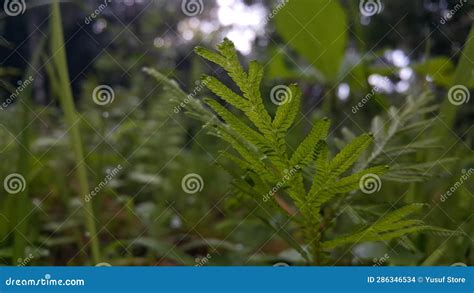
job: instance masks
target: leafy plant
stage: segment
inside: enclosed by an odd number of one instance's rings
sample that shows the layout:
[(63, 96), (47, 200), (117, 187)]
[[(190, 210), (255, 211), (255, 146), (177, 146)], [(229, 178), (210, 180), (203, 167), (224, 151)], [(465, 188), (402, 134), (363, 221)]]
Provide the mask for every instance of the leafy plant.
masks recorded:
[[(448, 157), (436, 160), (423, 159), (416, 161), (417, 154), (426, 153), (434, 149), (442, 149), (441, 141), (441, 137), (432, 135), (428, 137), (425, 135), (436, 123), (437, 119), (436, 112), (440, 109), (438, 105), (432, 103), (433, 98), (431, 94), (427, 92), (416, 97), (412, 96), (408, 96), (403, 106), (397, 108), (393, 106), (389, 108), (386, 115), (378, 115), (373, 118), (371, 122), (371, 131), (374, 135), (374, 140), (373, 147), (368, 149), (354, 169), (359, 170), (379, 164), (383, 164), (390, 165), (390, 170), (384, 175), (384, 179), (396, 182), (423, 182), (436, 175), (437, 166), (455, 161), (455, 158)], [(343, 128), (342, 132), (345, 139), (337, 141), (338, 146), (342, 148), (345, 143), (353, 139), (356, 135), (350, 129)]]
[[(293, 126), (300, 109), (301, 93), (296, 85), (291, 85), (287, 89), (288, 102), (279, 106), (273, 119), (265, 108), (259, 86), (263, 77), (263, 67), (255, 61), (251, 62), (246, 73), (239, 61), (233, 43), (227, 39), (218, 46), (218, 53), (202, 48), (196, 48), (197, 54), (222, 67), (241, 90), (241, 94), (235, 92), (214, 77), (203, 76), (208, 88), (230, 106), (244, 114), (245, 118), (241, 118), (216, 100), (206, 99), (206, 103), (222, 120), (212, 119), (210, 113), (199, 115), (207, 110), (200, 105), (198, 101), (190, 97), (188, 110), (200, 119), (206, 121), (206, 125), (213, 133), (231, 145), (235, 152), (224, 151), (223, 155), (240, 168), (243, 173), (228, 170), (233, 176), (233, 190), (242, 202), (252, 206), (261, 219), (273, 227), (281, 234), (283, 227), (275, 226), (274, 212), (285, 215), (287, 220), (296, 223), (300, 229), (305, 245), (300, 245), (298, 240), (286, 233), (285, 239), (299, 251), (306, 260), (318, 265), (327, 263), (328, 258), (326, 252), (338, 246), (366, 241), (387, 240), (430, 228), (419, 220), (405, 219), (421, 208), (422, 204), (413, 204), (385, 214), (382, 218), (350, 235), (341, 235), (329, 240), (325, 233), (335, 219), (334, 215), (325, 213), (325, 206), (337, 198), (359, 189), (362, 178), (366, 175), (378, 176), (386, 173), (388, 166), (382, 165), (365, 168), (355, 171), (349, 171), (373, 141), (373, 134), (364, 134), (355, 138), (333, 157), (330, 153), (327, 140), (330, 123), (328, 119), (322, 119), (315, 122), (311, 131), (293, 152), (289, 151), (286, 140), (289, 129)], [(305, 180), (303, 173), (310, 172), (312, 168), (316, 169), (311, 180)], [(148, 71), (161, 81), (167, 79), (155, 71)], [(176, 85), (168, 81), (168, 85), (176, 92), (180, 92)]]

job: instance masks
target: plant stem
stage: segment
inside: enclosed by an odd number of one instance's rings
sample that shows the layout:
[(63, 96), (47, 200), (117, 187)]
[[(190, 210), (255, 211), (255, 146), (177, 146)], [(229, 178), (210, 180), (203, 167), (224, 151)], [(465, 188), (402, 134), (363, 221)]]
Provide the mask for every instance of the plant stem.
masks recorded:
[[(21, 119), (22, 119), (21, 126), (20, 144), (18, 147), (19, 156), (18, 161), (18, 172), (24, 176), (26, 180), (25, 190), (18, 195), (15, 200), (16, 201), (15, 208), (16, 212), (13, 221), (17, 227), (14, 233), (14, 241), (12, 257), (12, 263), (25, 256), (26, 241), (25, 236), (29, 234), (28, 231), (29, 223), (27, 215), (30, 206), (28, 186), (31, 180), (30, 171), (32, 169), (30, 149), (31, 147), (31, 130), (29, 126), (31, 117), (30, 113), (31, 109), (31, 102), (34, 84), (30, 84), (19, 96), (19, 100), (21, 105), (20, 111)], [(25, 83), (27, 80), (34, 81), (34, 68), (39, 64), (41, 55), (44, 49), (45, 39), (42, 39), (36, 50), (31, 57), (31, 65), (25, 73), (22, 79)]]
[(94, 217), (94, 212), (92, 202), (85, 200), (85, 196), (89, 193), (89, 187), (87, 173), (85, 166), (82, 140), (80, 132), (78, 120), (80, 120), (76, 112), (73, 97), (68, 70), (64, 40), (60, 10), (58, 0), (55, 0), (52, 6), (52, 22), (51, 29), (52, 33), (51, 44), (52, 55), (56, 77), (59, 83), (58, 87), (61, 92), (59, 99), (65, 115), (65, 119), (69, 127), (69, 131), (70, 143), (74, 151), (76, 163), (76, 173), (79, 183), (79, 191), (83, 198), (85, 222), (91, 243), (92, 257), (93, 261), (97, 263), (101, 261), (99, 245)]

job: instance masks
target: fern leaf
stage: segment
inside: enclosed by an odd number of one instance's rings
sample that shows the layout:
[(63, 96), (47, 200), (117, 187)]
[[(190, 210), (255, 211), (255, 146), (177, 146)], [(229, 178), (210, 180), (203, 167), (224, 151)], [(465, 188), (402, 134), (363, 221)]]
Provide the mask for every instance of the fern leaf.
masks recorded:
[(320, 140), (325, 140), (329, 129), (330, 121), (326, 119), (319, 120), (314, 124), (312, 129), (308, 136), (306, 137), (293, 154), (290, 160), (290, 165), (295, 165), (306, 166), (313, 161), (315, 152), (317, 150), (316, 146)]
[(363, 176), (367, 174), (383, 175), (389, 168), (388, 166), (377, 166), (364, 170), (341, 179), (333, 184), (330, 188), (333, 193), (346, 193), (360, 188), (360, 181)]
[(273, 128), (278, 130), (281, 133), (285, 133), (290, 128), (294, 121), (300, 109), (301, 99), (301, 92), (297, 86), (294, 84), (289, 87), (290, 91), (290, 96), (291, 98), (288, 102), (283, 104), (278, 107), (275, 117), (272, 123)]
[(208, 76), (203, 76), (203, 80), (207, 81), (206, 86), (215, 94), (226, 102), (238, 109), (244, 112), (248, 111), (249, 105), (247, 101), (241, 96), (237, 94), (230, 89), (214, 77)]
[(253, 171), (265, 178), (271, 182), (279, 181), (271, 171), (261, 160), (256, 154), (251, 151), (237, 139), (233, 137), (227, 133), (220, 133), (221, 137), (231, 145), (243, 158), (251, 167)]
[[(247, 162), (234, 155), (233, 155), (226, 151), (223, 151), (219, 153), (222, 157), (226, 158), (231, 161), (238, 166), (239, 166), (239, 168), (246, 171), (251, 170), (252, 170), (252, 165)], [(235, 172), (228, 172), (231, 174), (235, 174)], [(233, 177), (237, 177), (239, 176), (235, 176)]]
[(424, 226), (415, 226), (402, 229), (387, 233), (379, 234), (378, 234), (374, 237), (370, 239), (370, 238), (364, 241), (386, 241), (401, 237), (406, 235), (415, 233), (427, 230), (429, 230), (431, 227), (427, 225), (422, 225)]
[(249, 99), (250, 100), (254, 102), (261, 103), (262, 103), (262, 99), (260, 89), (260, 85), (263, 78), (263, 72), (264, 74), (263, 66), (256, 61), (253, 61), (249, 63), (248, 83), (249, 93), (248, 91)]
[(363, 153), (373, 140), (373, 136), (369, 134), (365, 134), (358, 137), (352, 141), (339, 153), (336, 156), (331, 162), (329, 166), (330, 170), (330, 176), (334, 178), (338, 176), (344, 172), (354, 164), (359, 158), (362, 153)]
[(195, 50), (196, 53), (200, 56), (224, 68), (227, 66), (226, 58), (217, 53), (202, 47), (196, 47)]
[(226, 60), (225, 66), (221, 66), (227, 71), (228, 74), (244, 93), (250, 101), (249, 95), (251, 92), (247, 90), (250, 88), (248, 77), (243, 68), (239, 60), (234, 44), (229, 39), (225, 38), (223, 42), (218, 45), (217, 49)]
[(423, 208), (426, 207), (426, 204), (422, 204), (414, 203), (416, 204), (411, 204), (391, 212), (388, 214), (384, 216), (376, 223), (377, 227), (382, 227), (385, 225), (390, 224), (408, 216), (409, 215), (419, 211)]
[[(231, 169), (234, 179), (233, 186), (237, 195), (246, 199), (245, 203), (254, 206), (262, 220), (270, 223), (267, 216), (271, 217), (259, 203), (259, 198), (277, 186), (280, 194), (272, 197), (269, 207), (276, 206), (280, 212), (293, 215), (293, 205), (300, 211), (294, 220), (300, 225), (303, 238), (310, 246), (313, 257), (318, 262), (322, 255), (321, 248), (328, 249), (347, 244), (368, 241), (389, 240), (423, 230), (433, 229), (419, 220), (406, 219), (423, 206), (416, 203), (391, 212), (383, 216), (376, 222), (369, 225), (353, 234), (324, 242), (325, 229), (331, 226), (331, 217), (321, 208), (337, 195), (348, 193), (359, 188), (361, 179), (364, 175), (371, 174), (402, 178), (411, 176), (415, 178), (425, 177), (426, 165), (399, 166), (404, 170), (391, 169), (387, 172), (388, 166), (373, 166), (378, 161), (386, 162), (400, 155), (405, 155), (432, 147), (435, 141), (430, 139), (421, 139), (403, 148), (395, 143), (398, 135), (410, 135), (415, 131), (431, 125), (421, 118), (419, 113), (428, 113), (433, 110), (425, 96), (420, 99), (408, 98), (408, 106), (398, 109), (391, 107), (388, 112), (390, 122), (386, 123), (382, 117), (376, 117), (372, 124), (373, 135), (365, 134), (358, 137), (346, 130), (343, 135), (351, 140), (347, 145), (339, 144), (341, 151), (331, 160), (328, 145), (326, 141), (330, 122), (326, 119), (317, 121), (307, 136), (288, 159), (286, 136), (300, 110), (301, 92), (295, 84), (289, 87), (291, 99), (278, 107), (273, 120), (265, 107), (260, 88), (264, 73), (263, 66), (254, 61), (250, 62), (247, 71), (243, 67), (232, 42), (226, 39), (218, 47), (218, 52), (213, 52), (199, 47), (195, 51), (206, 59), (222, 67), (240, 90), (235, 92), (214, 77), (206, 77), (207, 85), (211, 91), (234, 108), (242, 112), (245, 117), (240, 117), (225, 106), (214, 100), (206, 100), (207, 105), (212, 109), (208, 111), (216, 114), (224, 121), (210, 122), (219, 136), (233, 147), (239, 156), (227, 153), (222, 154), (244, 171), (244, 175), (239, 175)], [(295, 166), (304, 167), (304, 172), (310, 173), (312, 182), (305, 182), (302, 173), (292, 174), (292, 178), (287, 178), (285, 171)], [(292, 200), (291, 210), (289, 213), (288, 204), (281, 199), (283, 194)], [(305, 250), (295, 241), (292, 245), (304, 256)], [(369, 145), (374, 142), (374, 147), (363, 156)], [(356, 172), (342, 177), (350, 168)], [(306, 185), (310, 185), (309, 192), (306, 191)]]
[(272, 146), (268, 144), (264, 137), (259, 133), (249, 127), (233, 114), (220, 104), (216, 101), (211, 99), (206, 99), (205, 101), (219, 116), (223, 118), (226, 123), (245, 139), (256, 146), (260, 147), (264, 153), (272, 152)]
[(372, 241), (384, 241), (393, 239), (401, 237), (408, 234), (420, 231), (427, 228), (424, 226), (416, 226), (392, 232), (384, 233), (379, 233), (375, 231), (371, 227), (361, 232), (349, 235), (343, 236), (339, 238), (332, 240), (326, 241), (322, 243), (322, 247), (327, 250), (328, 249), (332, 249), (341, 246), (349, 244), (354, 244)]
[(423, 221), (414, 219), (415, 220), (403, 220), (388, 224), (386, 224), (382, 225), (378, 223), (374, 224), (372, 228), (374, 232), (383, 233), (387, 233), (393, 231), (398, 231), (407, 228), (417, 226), (422, 226), (424, 225)]
[(317, 192), (323, 189), (324, 185), (327, 181), (329, 176), (329, 169), (328, 165), (329, 165), (328, 159), (329, 151), (327, 145), (323, 140), (318, 143), (319, 152), (318, 156), (316, 160), (316, 170), (312, 185), (308, 194), (309, 197), (312, 198), (316, 195)]

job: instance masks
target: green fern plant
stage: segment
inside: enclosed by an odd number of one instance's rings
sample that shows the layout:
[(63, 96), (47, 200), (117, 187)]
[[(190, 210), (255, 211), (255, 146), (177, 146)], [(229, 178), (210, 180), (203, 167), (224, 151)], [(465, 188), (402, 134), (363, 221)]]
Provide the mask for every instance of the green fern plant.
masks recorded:
[[(213, 99), (206, 99), (205, 103), (212, 111), (203, 106), (197, 99), (187, 96), (188, 106), (187, 111), (204, 122), (206, 127), (232, 147), (233, 152), (223, 151), (222, 155), (238, 167), (242, 172), (236, 172), (234, 168), (226, 168), (233, 176), (233, 190), (240, 203), (249, 205), (257, 216), (270, 226), (291, 245), (310, 263), (319, 265), (328, 263), (328, 251), (340, 246), (368, 241), (388, 240), (430, 228), (421, 221), (406, 219), (421, 208), (423, 204), (413, 204), (388, 213), (375, 222), (362, 228), (353, 234), (328, 238), (326, 232), (335, 220), (334, 215), (326, 212), (325, 206), (329, 205), (332, 201), (360, 188), (361, 179), (366, 175), (382, 176), (388, 170), (388, 166), (380, 165), (360, 169), (356, 171), (351, 170), (374, 140), (373, 134), (364, 134), (353, 139), (334, 157), (329, 150), (327, 140), (330, 123), (328, 119), (317, 120), (309, 133), (294, 151), (289, 150), (286, 139), (289, 130), (294, 124), (301, 105), (301, 92), (295, 83), (288, 88), (287, 96), (292, 97), (278, 107), (273, 118), (266, 109), (260, 88), (263, 77), (263, 67), (255, 61), (251, 61), (246, 72), (241, 65), (233, 43), (227, 39), (218, 46), (218, 53), (201, 47), (196, 48), (197, 54), (223, 68), (242, 92), (236, 93), (213, 76), (203, 76), (207, 87), (222, 100), (223, 104)], [(182, 99), (186, 97), (176, 84), (154, 70), (146, 70)], [(294, 223), (297, 228), (295, 233), (288, 233), (284, 227), (287, 222)], [(310, 180), (302, 174), (312, 172)], [(230, 107), (243, 114), (238, 116)]]
[[(374, 135), (374, 142), (373, 147), (368, 149), (366, 153), (358, 163), (355, 169), (358, 170), (378, 164), (385, 164), (390, 165), (390, 170), (384, 175), (384, 179), (396, 182), (423, 182), (436, 175), (438, 170), (437, 166), (452, 163), (457, 158), (448, 157), (439, 159), (432, 161), (423, 158), (416, 160), (416, 157), (421, 153), (428, 153), (433, 149), (443, 149), (439, 136), (426, 136), (431, 128), (435, 125), (437, 117), (434, 115), (440, 106), (432, 103), (433, 97), (429, 92), (425, 92), (416, 97), (408, 96), (402, 107), (397, 108), (392, 106), (388, 110), (386, 115), (379, 115), (374, 117), (371, 122), (371, 131)], [(342, 131), (344, 138), (337, 141), (338, 146), (342, 148), (344, 144), (354, 138), (356, 135), (345, 127)], [(411, 142), (406, 145), (406, 141)]]

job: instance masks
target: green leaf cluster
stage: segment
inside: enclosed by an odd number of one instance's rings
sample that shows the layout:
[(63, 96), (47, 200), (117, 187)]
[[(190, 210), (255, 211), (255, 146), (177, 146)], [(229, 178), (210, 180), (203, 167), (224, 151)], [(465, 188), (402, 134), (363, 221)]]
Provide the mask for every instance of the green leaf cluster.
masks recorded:
[[(327, 118), (315, 121), (311, 130), (294, 151), (289, 149), (286, 139), (289, 130), (295, 123), (301, 104), (301, 93), (297, 85), (290, 85), (287, 89), (288, 102), (279, 105), (273, 118), (265, 107), (260, 88), (263, 75), (263, 67), (255, 61), (249, 63), (247, 72), (240, 63), (233, 43), (227, 39), (218, 46), (217, 52), (202, 48), (196, 48), (196, 53), (223, 68), (239, 88), (241, 92), (236, 92), (214, 77), (204, 76), (208, 88), (222, 100), (206, 99), (205, 103), (220, 117), (222, 124), (218, 126), (217, 135), (232, 147), (232, 152), (224, 151), (222, 155), (241, 168), (242, 174), (229, 169), (234, 178), (233, 184), (235, 193), (245, 202), (252, 203), (262, 219), (271, 225), (272, 209), (280, 212), (297, 224), (309, 253), (303, 246), (295, 247), (304, 256), (317, 264), (323, 263), (325, 251), (344, 244), (391, 239), (422, 230), (428, 227), (418, 220), (404, 220), (418, 209), (421, 205), (411, 205), (392, 212), (367, 228), (352, 235), (326, 240), (324, 232), (328, 224), (324, 212), (324, 206), (334, 199), (359, 189), (361, 178), (365, 175), (381, 176), (389, 169), (385, 164), (354, 170), (355, 165), (374, 140), (374, 134), (364, 134), (353, 139), (336, 155), (332, 156), (329, 150), (327, 140), (330, 122)], [(311, 180), (305, 180), (304, 172), (311, 173)], [(295, 239), (290, 236), (291, 244), (295, 245)], [(374, 154), (373, 162), (378, 155)]]

